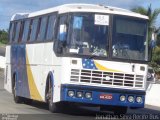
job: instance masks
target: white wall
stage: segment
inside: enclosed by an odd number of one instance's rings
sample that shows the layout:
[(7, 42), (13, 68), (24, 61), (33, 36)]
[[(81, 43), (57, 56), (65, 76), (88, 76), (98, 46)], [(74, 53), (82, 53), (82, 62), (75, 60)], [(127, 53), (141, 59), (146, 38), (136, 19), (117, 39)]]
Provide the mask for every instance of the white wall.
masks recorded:
[(1, 56), (0, 57), (0, 68), (5, 68), (5, 57)]
[(160, 97), (159, 93), (160, 89), (160, 84), (150, 84), (146, 92), (146, 104), (149, 105), (160, 107)]

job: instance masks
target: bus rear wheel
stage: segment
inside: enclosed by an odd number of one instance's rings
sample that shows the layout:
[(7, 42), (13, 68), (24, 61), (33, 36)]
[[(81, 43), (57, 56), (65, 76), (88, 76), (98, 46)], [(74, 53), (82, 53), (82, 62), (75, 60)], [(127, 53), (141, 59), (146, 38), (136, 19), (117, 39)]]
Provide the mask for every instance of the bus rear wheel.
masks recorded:
[(23, 98), (19, 96), (17, 96), (16, 91), (16, 77), (14, 77), (15, 79), (14, 78), (13, 89), (12, 87), (13, 91), (13, 98), (15, 102), (15, 103), (19, 103), (23, 102)]

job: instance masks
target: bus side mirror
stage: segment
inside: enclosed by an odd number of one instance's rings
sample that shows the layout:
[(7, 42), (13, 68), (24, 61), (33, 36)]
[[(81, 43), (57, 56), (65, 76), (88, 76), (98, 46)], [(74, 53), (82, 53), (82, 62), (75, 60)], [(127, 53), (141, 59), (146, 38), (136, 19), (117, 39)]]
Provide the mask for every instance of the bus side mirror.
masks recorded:
[(151, 61), (152, 59), (152, 54), (153, 50), (156, 46), (156, 44), (155, 40), (151, 40), (149, 44), (148, 51), (148, 61)]
[(156, 41), (155, 40), (151, 40), (149, 46), (152, 50), (153, 49), (156, 47)]

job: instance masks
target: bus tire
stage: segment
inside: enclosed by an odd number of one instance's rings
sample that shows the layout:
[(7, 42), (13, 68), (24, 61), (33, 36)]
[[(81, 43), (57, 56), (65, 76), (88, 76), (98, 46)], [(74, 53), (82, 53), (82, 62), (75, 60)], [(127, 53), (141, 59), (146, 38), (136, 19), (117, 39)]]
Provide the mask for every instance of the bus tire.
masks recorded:
[(32, 99), (24, 98), (24, 103), (28, 105), (31, 105), (33, 101)]
[(49, 77), (49, 83), (48, 88), (49, 86), (47, 94), (48, 98), (47, 98), (49, 109), (50, 112), (55, 113), (59, 112), (58, 105), (58, 103), (53, 103), (53, 91), (54, 93), (53, 88), (53, 83), (51, 79), (51, 77)]
[(16, 84), (17, 78), (15, 74), (14, 76), (13, 79), (14, 77), (13, 82), (14, 80), (13, 85), (13, 89), (12, 87), (13, 91), (12, 89), (13, 93), (13, 98), (15, 103), (19, 103), (23, 102), (23, 98), (19, 96), (16, 95)]
[(122, 107), (118, 106), (120, 107), (115, 107), (114, 112), (115, 115), (123, 115), (127, 113), (127, 109), (129, 108), (125, 107)]

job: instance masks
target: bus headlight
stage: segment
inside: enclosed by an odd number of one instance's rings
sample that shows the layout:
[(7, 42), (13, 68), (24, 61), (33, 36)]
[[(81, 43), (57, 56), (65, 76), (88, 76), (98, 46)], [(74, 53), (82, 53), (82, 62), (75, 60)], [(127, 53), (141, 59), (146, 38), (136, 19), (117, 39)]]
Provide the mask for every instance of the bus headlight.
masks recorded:
[(147, 73), (147, 77), (149, 80), (152, 76), (151, 73)]
[(77, 92), (76, 94), (78, 98), (82, 98), (83, 97), (83, 93), (81, 92)]
[(73, 97), (75, 93), (73, 92), (75, 91), (69, 90), (68, 92), (68, 96), (71, 97)]
[(142, 103), (142, 97), (137, 97), (136, 100), (137, 103)]
[(126, 100), (126, 97), (123, 95), (120, 96), (120, 101), (122, 101), (122, 102)]
[(88, 99), (92, 98), (92, 93), (88, 92), (86, 94), (85, 92), (85, 97)]
[(133, 102), (134, 101), (134, 97), (133, 96), (129, 96), (128, 99), (129, 102)]

